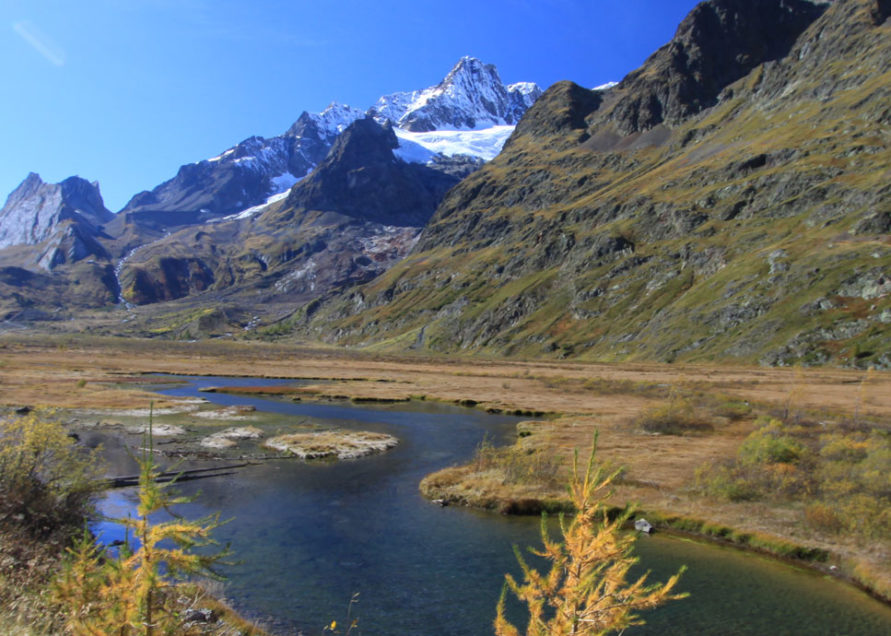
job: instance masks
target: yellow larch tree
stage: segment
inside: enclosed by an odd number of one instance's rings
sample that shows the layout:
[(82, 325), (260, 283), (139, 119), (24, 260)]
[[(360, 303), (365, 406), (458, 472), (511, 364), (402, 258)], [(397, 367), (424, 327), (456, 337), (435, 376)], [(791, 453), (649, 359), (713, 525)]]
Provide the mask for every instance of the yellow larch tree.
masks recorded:
[(542, 549), (531, 549), (532, 553), (550, 562), (550, 571), (543, 573), (530, 566), (515, 546), (515, 551), (524, 576), (522, 584), (508, 574), (497, 609), (495, 632), (497, 636), (520, 636), (521, 632), (505, 617), (505, 603), (508, 589), (528, 607), (529, 616), (525, 636), (599, 635), (620, 632), (630, 626), (644, 623), (636, 613), (688, 595), (673, 592), (684, 567), (664, 583), (648, 584), (646, 573), (633, 581), (628, 580), (629, 569), (638, 561), (633, 555), (635, 536), (622, 528), (633, 512), (629, 509), (610, 519), (606, 502), (612, 493), (611, 486), (619, 471), (609, 473), (601, 466), (595, 464), (596, 437), (584, 476), (580, 475), (577, 453), (574, 460), (569, 494), (576, 512), (569, 522), (560, 514), (561, 541), (551, 539), (545, 516), (542, 520)]

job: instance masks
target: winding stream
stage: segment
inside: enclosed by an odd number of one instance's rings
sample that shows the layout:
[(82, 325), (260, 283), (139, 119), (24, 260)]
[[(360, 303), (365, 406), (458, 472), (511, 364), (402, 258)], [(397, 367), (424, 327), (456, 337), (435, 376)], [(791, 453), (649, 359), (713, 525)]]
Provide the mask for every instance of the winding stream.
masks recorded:
[[(353, 610), (365, 635), (473, 636), (492, 633), (491, 623), (505, 572), (519, 573), (511, 545), (539, 545), (537, 518), (512, 518), (452, 507), (441, 508), (421, 498), (416, 485), (426, 473), (467, 460), (485, 433), (505, 443), (513, 437), (517, 418), (427, 402), (380, 406), (358, 406), (348, 403), (296, 403), (197, 391), (201, 386), (265, 383), (260, 380), (187, 377), (188, 385), (158, 389), (167, 395), (204, 397), (221, 405), (254, 405), (258, 410), (324, 418), (340, 426), (388, 433), (398, 437), (401, 445), (385, 454), (337, 463), (268, 462), (243, 469), (234, 477), (182, 483), (180, 489), (187, 493), (201, 491), (200, 500), (183, 511), (188, 515), (220, 511), (230, 522), (215, 532), (221, 543), (231, 542), (239, 563), (227, 568), (226, 598), (247, 615), (260, 620), (278, 632), (317, 634), (332, 620), (344, 621), (348, 600), (358, 591), (360, 600)], [(692, 596), (645, 614), (648, 625), (628, 630), (626, 634), (839, 634), (862, 635), (891, 633), (891, 609), (836, 581), (774, 561), (730, 549), (658, 536), (638, 540), (641, 567), (653, 571), (653, 580), (663, 580), (682, 564), (689, 566), (680, 586)], [(133, 491), (114, 491), (104, 503), (106, 510), (132, 506)]]

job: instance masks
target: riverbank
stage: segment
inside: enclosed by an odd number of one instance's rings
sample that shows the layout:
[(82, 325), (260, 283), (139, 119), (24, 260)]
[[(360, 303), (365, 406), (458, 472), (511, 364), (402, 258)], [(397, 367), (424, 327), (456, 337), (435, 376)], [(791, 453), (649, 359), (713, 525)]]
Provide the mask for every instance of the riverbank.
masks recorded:
[[(349, 398), (357, 401), (440, 400), (498, 412), (548, 413), (553, 415), (522, 427), (516, 447), (520, 452), (550, 459), (538, 468), (553, 477), (559, 495), (573, 450), (588, 448), (595, 430), (600, 432), (599, 458), (624, 469), (614, 500), (620, 505), (631, 500), (648, 512), (664, 511), (664, 517), (703, 519), (701, 534), (709, 534), (705, 526), (730, 529), (739, 536), (764, 537), (830, 553), (827, 565), (836, 565), (839, 574), (861, 581), (886, 599), (891, 591), (891, 558), (887, 539), (863, 539), (811, 523), (803, 501), (727, 500), (696, 490), (698, 468), (732, 461), (747, 438), (760, 427), (760, 416), (791, 414), (830, 426), (853, 419), (887, 431), (891, 415), (891, 376), (835, 369), (771, 369), (709, 365), (684, 366), (645, 364), (616, 365), (355, 355), (333, 350), (308, 350), (278, 345), (213, 342), (186, 343), (100, 339), (16, 339), (0, 337), (0, 385), (6, 406), (47, 405), (77, 409), (146, 407), (152, 399), (158, 408), (177, 405), (176, 398), (162, 398), (138, 388), (147, 372), (278, 377), (305, 381), (298, 385), (275, 389), (280, 397), (313, 401)], [(641, 416), (674, 404), (686, 408), (711, 426), (656, 435), (641, 424)], [(541, 487), (542, 472), (531, 472), (522, 485), (524, 490), (496, 475), (488, 480), (503, 491), (499, 496), (519, 503), (512, 512), (532, 509), (531, 500), (551, 501), (548, 492), (526, 492)], [(522, 465), (513, 465), (514, 476), (523, 475)]]
[[(28, 533), (0, 524), (0, 633), (12, 636), (48, 636), (60, 633), (62, 618), (59, 609), (50, 598), (49, 590), (53, 580), (59, 573), (59, 564), (68, 556), (67, 551), (72, 537), (69, 532), (58, 532), (48, 537), (35, 537)], [(188, 583), (178, 584), (176, 594), (183, 616), (190, 616), (188, 633), (197, 636), (269, 636), (269, 632), (258, 624), (244, 619), (222, 599), (221, 589), (211, 582), (202, 584)], [(83, 530), (71, 530), (75, 535)]]
[[(708, 495), (697, 482), (703, 467), (730, 460), (745, 438), (734, 442), (731, 434), (721, 443), (706, 436), (657, 436), (652, 439), (636, 439), (634, 433), (617, 431), (577, 416), (531, 426), (524, 422), (514, 446), (500, 449), (481, 448), (468, 464), (446, 468), (425, 477), (420, 484), (421, 493), (429, 500), (495, 511), (504, 514), (536, 514), (566, 511), (570, 507), (563, 488), (566, 467), (571, 464), (572, 451), (559, 444), (568, 431), (588, 430), (592, 441), (595, 431), (599, 434), (598, 457), (620, 472), (610, 502), (616, 509), (633, 504), (637, 518), (645, 518), (655, 529), (697, 538), (764, 554), (801, 565), (852, 584), (879, 600), (891, 605), (891, 576), (888, 539), (847, 535), (817, 527), (806, 517), (810, 505), (807, 498), (774, 500), (764, 499), (733, 501)], [(542, 459), (563, 448), (562, 471)], [(749, 425), (739, 422), (739, 432), (744, 432)]]
[[(891, 591), (886, 570), (875, 569), (885, 562), (884, 554), (877, 559), (863, 559), (856, 549), (847, 544), (841, 551), (838, 543), (807, 537), (792, 538), (762, 531), (747, 530), (753, 525), (749, 522), (740, 522), (738, 526), (726, 525), (718, 520), (727, 518), (723, 510), (707, 518), (679, 514), (678, 510), (690, 510), (689, 502), (676, 501), (673, 509), (664, 510), (636, 505), (634, 519), (645, 519), (652, 527), (653, 531), (710, 542), (773, 557), (839, 579), (860, 589), (881, 602), (891, 605)], [(471, 464), (438, 471), (421, 481), (420, 490), (425, 497), (442, 505), (466, 506), (506, 514), (530, 515), (572, 513), (571, 505), (559, 489), (530, 486), (506, 488), (502, 482), (497, 489), (488, 491), (479, 487), (479, 481), (490, 477), (475, 473)], [(611, 499), (617, 510), (621, 508), (622, 497), (617, 495)]]

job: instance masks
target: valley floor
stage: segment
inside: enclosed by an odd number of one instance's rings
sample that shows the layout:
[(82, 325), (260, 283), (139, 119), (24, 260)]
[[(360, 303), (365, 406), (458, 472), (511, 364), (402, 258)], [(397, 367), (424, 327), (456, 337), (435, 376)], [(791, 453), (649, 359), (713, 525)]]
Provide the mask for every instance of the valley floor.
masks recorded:
[[(891, 544), (887, 533), (852, 533), (814, 517), (806, 492), (781, 497), (723, 497), (701, 486), (710, 469), (734, 462), (744, 442), (768, 420), (792, 422), (820, 441), (839, 430), (867, 430), (858, 439), (887, 438), (891, 427), (891, 374), (848, 370), (645, 364), (592, 364), (377, 355), (272, 344), (207, 341), (190, 343), (152, 340), (25, 336), (21, 332), (0, 337), (0, 407), (45, 406), (60, 409), (113, 409), (175, 406), (175, 400), (140, 390), (146, 372), (311, 379), (310, 385), (256, 389), (303, 399), (403, 400), (418, 399), (449, 401), (489, 410), (525, 414), (531, 419), (518, 427), (518, 441), (512, 449), (493, 449), (483, 443), (472, 463), (428, 476), (422, 486), (427, 496), (516, 513), (540, 508), (529, 502), (559, 500), (574, 450), (584, 456), (598, 431), (598, 459), (623, 469), (612, 501), (617, 505), (633, 502), (659, 523), (733, 540), (773, 552), (788, 553), (782, 546), (802, 546), (830, 554), (821, 567), (862, 584), (878, 596), (891, 599)], [(652, 424), (670, 412), (684, 413), (688, 427), (661, 430)]]

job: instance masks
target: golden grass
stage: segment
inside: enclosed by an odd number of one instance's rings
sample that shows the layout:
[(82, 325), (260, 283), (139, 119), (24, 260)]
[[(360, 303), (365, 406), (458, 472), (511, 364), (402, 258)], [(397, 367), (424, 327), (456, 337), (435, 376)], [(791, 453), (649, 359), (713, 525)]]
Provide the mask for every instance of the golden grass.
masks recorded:
[[(276, 388), (277, 393), (306, 399), (332, 397), (389, 400), (416, 398), (475, 404), (478, 408), (509, 412), (538, 412), (552, 415), (525, 428), (532, 434), (519, 440), (522, 448), (550, 453), (568, 462), (573, 450), (589, 447), (595, 431), (600, 431), (598, 458), (625, 469), (613, 501), (620, 505), (632, 500), (646, 510), (682, 515), (828, 549), (848, 572), (868, 572), (874, 590), (891, 589), (891, 547), (879, 542), (865, 544), (841, 535), (817, 532), (804, 521), (804, 505), (712, 500), (691, 491), (697, 466), (734, 457), (742, 441), (755, 429), (753, 416), (737, 417), (733, 411), (721, 412), (722, 400), (749, 401), (762, 412), (798, 412), (818, 421), (854, 414), (884, 427), (891, 419), (891, 373), (821, 368), (801, 369), (706, 365), (560, 363), (359, 354), (330, 349), (306, 349), (263, 343), (177, 343), (142, 340), (85, 339), (81, 341), (43, 339), (0, 336), (0, 405), (52, 405), (63, 408), (130, 408), (147, 406), (151, 399), (161, 408), (166, 400), (137, 388), (142, 373), (151, 372), (313, 379), (312, 386)], [(665, 404), (673, 391), (712, 410), (714, 430), (698, 436), (647, 435), (633, 423), (642, 413)], [(439, 489), (459, 486), (467, 491), (466, 500), (490, 498), (492, 502), (530, 498), (549, 499), (553, 493), (535, 491), (534, 485), (505, 485), (499, 474), (477, 475), (466, 469), (454, 469), (451, 474), (431, 476)]]
[[(480, 407), (585, 415), (635, 415), (659, 401), (634, 387), (682, 387), (723, 393), (742, 399), (781, 405), (793, 391), (801, 409), (851, 413), (861, 392), (862, 371), (834, 369), (780, 369), (738, 366), (630, 363), (614, 364), (504, 361), (498, 360), (373, 355), (255, 343), (212, 342), (178, 343), (143, 340), (26, 338), (0, 335), (0, 403), (8, 405), (42, 404), (63, 408), (118, 408), (158, 397), (131, 386), (146, 381), (138, 375), (151, 372), (315, 379), (319, 384), (297, 390), (303, 393), (385, 399), (403, 399), (420, 396), (446, 401), (475, 400)], [(868, 382), (859, 412), (864, 416), (891, 417), (891, 373), (874, 373)]]

